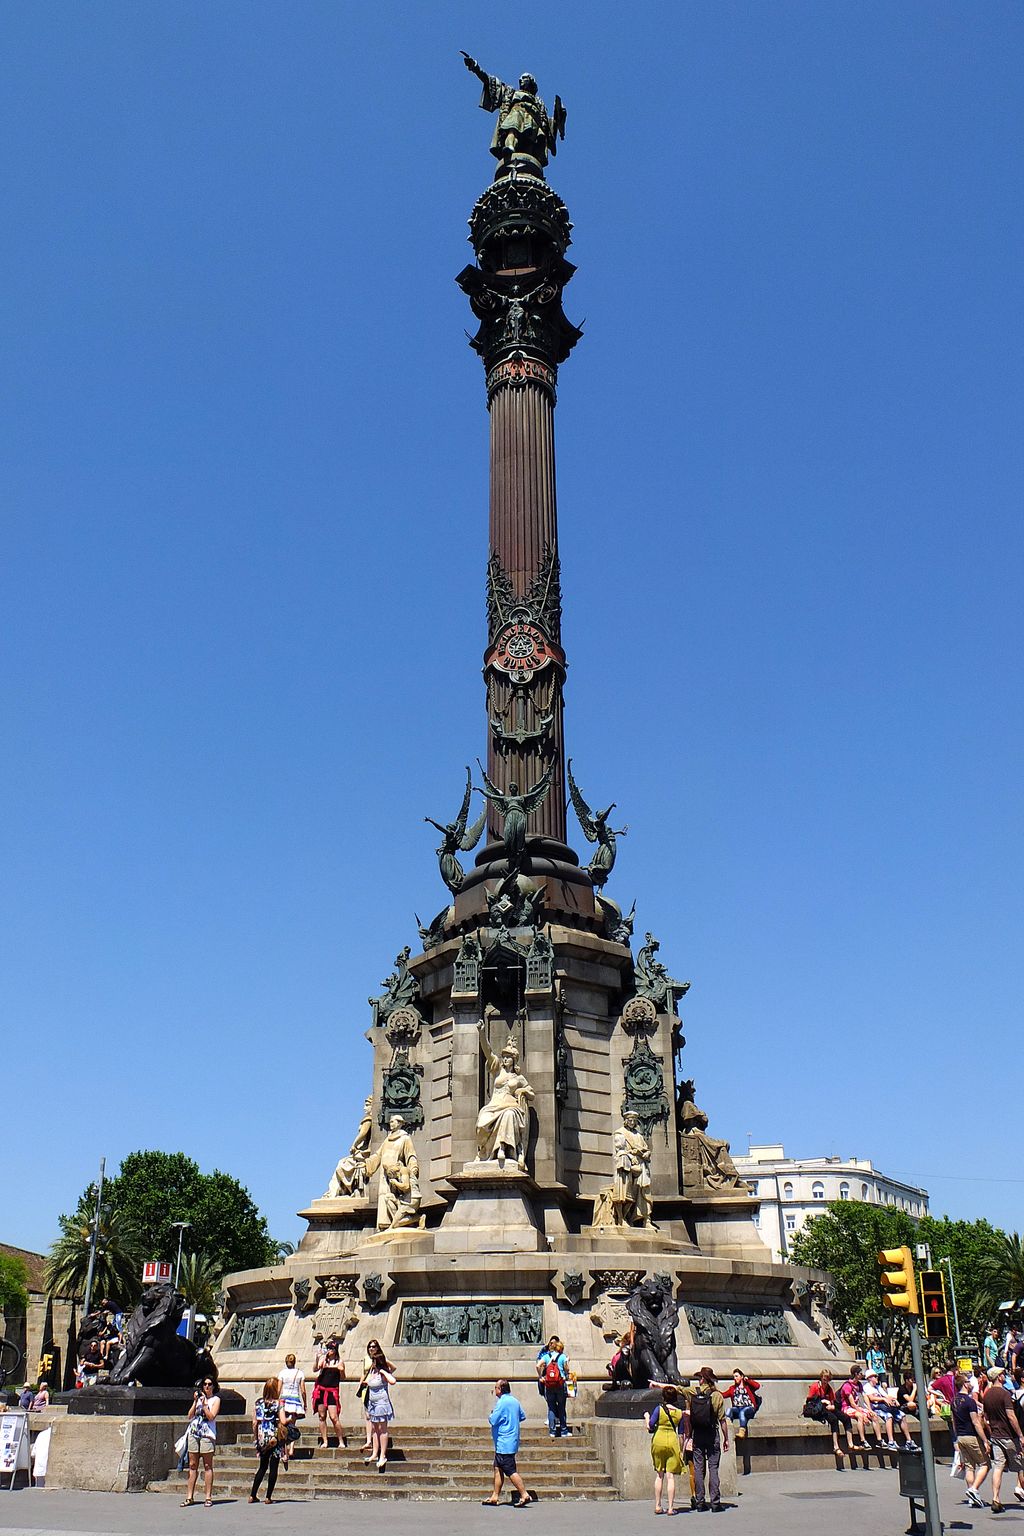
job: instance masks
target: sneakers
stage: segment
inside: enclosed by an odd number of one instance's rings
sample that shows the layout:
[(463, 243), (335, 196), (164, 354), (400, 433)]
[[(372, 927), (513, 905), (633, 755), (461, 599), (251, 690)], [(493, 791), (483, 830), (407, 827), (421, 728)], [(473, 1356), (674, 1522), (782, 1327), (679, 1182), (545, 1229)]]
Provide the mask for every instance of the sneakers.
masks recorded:
[(1015, 1486), (1013, 1492), (1015, 1499), (1024, 1505), (1024, 1491), (1019, 1486)]
[(891, 1439), (886, 1443), (885, 1448), (890, 1451), (898, 1451), (899, 1449), (898, 1443), (893, 1439)]
[(973, 1489), (969, 1489), (966, 1494), (964, 1502), (972, 1507), (984, 1509), (986, 1507), (985, 1502)]

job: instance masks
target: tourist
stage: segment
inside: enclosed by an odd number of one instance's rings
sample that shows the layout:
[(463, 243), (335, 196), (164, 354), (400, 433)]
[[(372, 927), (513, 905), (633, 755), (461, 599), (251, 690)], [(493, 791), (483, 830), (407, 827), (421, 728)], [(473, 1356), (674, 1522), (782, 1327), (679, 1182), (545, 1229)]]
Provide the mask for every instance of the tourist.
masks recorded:
[(902, 1426), (905, 1440), (914, 1448), (903, 1412), (890, 1398), (879, 1382), (877, 1373), (871, 1369), (867, 1374), (864, 1386), (864, 1399), (867, 1407), (873, 1412), (878, 1438), (887, 1450), (899, 1449), (894, 1432), (896, 1427)]
[(193, 1505), (200, 1459), (203, 1463), (205, 1507), (212, 1507), (213, 1465), (217, 1434), (216, 1419), (221, 1405), (215, 1378), (205, 1377), (196, 1390), (190, 1412), (186, 1443), (189, 1469), (186, 1496), (181, 1507)]
[(988, 1330), (983, 1343), (982, 1358), (982, 1366), (985, 1371), (1000, 1363), (1001, 1353), (997, 1336), (994, 1327)]
[(566, 1409), (568, 1392), (569, 1366), (562, 1342), (557, 1336), (552, 1336), (537, 1358), (536, 1366), (538, 1378), (547, 1405), (549, 1437), (554, 1438), (572, 1435), (567, 1425)]
[(498, 1505), (505, 1478), (509, 1479), (518, 1496), (512, 1500), (513, 1507), (524, 1507), (533, 1501), (517, 1469), (516, 1457), (520, 1446), (521, 1426), (526, 1416), (521, 1404), (512, 1394), (509, 1379), (502, 1378), (495, 1383), (494, 1394), (496, 1402), (489, 1416), (494, 1448), (493, 1496), (482, 1501), (483, 1506), (494, 1507)]
[(96, 1384), (100, 1372), (103, 1368), (103, 1361), (100, 1343), (94, 1339), (84, 1345), (78, 1364), (78, 1379), (80, 1387), (85, 1388)]
[[(838, 1470), (844, 1470), (844, 1454), (852, 1455), (852, 1446), (850, 1440), (850, 1420), (840, 1411), (832, 1381), (832, 1372), (826, 1368), (821, 1371), (819, 1378), (810, 1385), (804, 1411), (804, 1416), (827, 1424), (831, 1432), (833, 1448)], [(840, 1446), (840, 1434), (844, 1437), (845, 1447)]]
[(873, 1372), (880, 1382), (885, 1379), (886, 1371), (886, 1361), (884, 1352), (875, 1344), (873, 1347), (867, 1350), (865, 1358), (867, 1370), (869, 1374)]
[(761, 1404), (760, 1395), (760, 1382), (750, 1377), (739, 1368), (734, 1368), (733, 1373), (733, 1382), (722, 1394), (723, 1398), (730, 1401), (728, 1417), (738, 1422), (737, 1437), (741, 1434), (745, 1436), (749, 1422), (756, 1414)]
[(22, 1390), (17, 1399), (17, 1407), (25, 1412), (31, 1409), (35, 1394), (33, 1387), (27, 1384)]
[(980, 1489), (988, 1475), (991, 1453), (981, 1406), (971, 1393), (966, 1373), (957, 1372), (955, 1376), (955, 1394), (952, 1406), (952, 1424), (957, 1436), (957, 1446), (966, 1486), (966, 1502), (974, 1507), (985, 1508), (985, 1503), (980, 1494)]
[(667, 1384), (661, 1388), (662, 1402), (644, 1417), (651, 1438), (651, 1457), (655, 1469), (654, 1490), (654, 1514), (663, 1514), (662, 1503), (663, 1486), (667, 1480), (667, 1514), (675, 1515), (675, 1477), (684, 1471), (683, 1442), (688, 1436), (689, 1425), (687, 1413), (678, 1406), (679, 1391), (673, 1384)]
[(993, 1512), (1001, 1513), (1004, 1507), (1000, 1501), (1002, 1479), (1004, 1470), (1017, 1474), (1024, 1468), (1024, 1440), (1013, 1397), (1002, 1383), (1004, 1373), (1001, 1367), (995, 1366), (988, 1370), (989, 1385), (985, 1392), (982, 1405), (985, 1423), (991, 1444), (993, 1468), (993, 1497), (991, 1508)]
[(378, 1472), (386, 1472), (390, 1424), (394, 1418), (394, 1411), (388, 1389), (396, 1383), (394, 1368), (385, 1356), (378, 1340), (371, 1340), (367, 1347), (369, 1366), (362, 1383), (366, 1388), (366, 1409), (370, 1431), (371, 1456), (366, 1461), (376, 1461)]
[(610, 1361), (606, 1367), (606, 1371), (609, 1377), (609, 1389), (630, 1386), (632, 1377), (631, 1362), (632, 1355), (631, 1344), (629, 1334), (625, 1334), (619, 1340), (615, 1351)]
[(840, 1389), (839, 1396), (839, 1404), (841, 1412), (847, 1423), (856, 1434), (860, 1448), (867, 1449), (866, 1426), (876, 1424), (875, 1416), (868, 1407), (863, 1396), (862, 1369), (858, 1364), (850, 1367), (849, 1376)]
[(271, 1377), (265, 1383), (262, 1394), (255, 1402), (253, 1413), (253, 1435), (259, 1461), (252, 1483), (248, 1503), (258, 1503), (258, 1491), (265, 1475), (268, 1479), (265, 1503), (270, 1504), (273, 1498), (284, 1441), (288, 1428), (287, 1416), (282, 1409), (280, 1401), (281, 1384), (279, 1378)]
[(304, 1416), (307, 1410), (306, 1387), (304, 1373), (297, 1367), (295, 1353), (288, 1353), (285, 1360), (285, 1370), (280, 1374), (281, 1406), (286, 1416), (288, 1438), (284, 1448), (282, 1459), (285, 1470), (289, 1465), (292, 1443), (299, 1438), (297, 1423), (298, 1419)]
[(340, 1383), (345, 1377), (345, 1368), (339, 1357), (338, 1345), (332, 1341), (327, 1344), (322, 1364), (317, 1373), (312, 1396), (313, 1407), (317, 1414), (319, 1426), (319, 1444), (323, 1449), (328, 1449), (328, 1419), (332, 1425), (341, 1448), (346, 1448), (347, 1441), (339, 1420), (340, 1404)]
[(681, 1389), (681, 1394), (689, 1412), (694, 1470), (695, 1490), (691, 1505), (699, 1510), (707, 1510), (709, 1506), (706, 1493), (710, 1495), (710, 1510), (717, 1512), (721, 1510), (719, 1467), (721, 1451), (728, 1448), (728, 1424), (723, 1396), (716, 1388), (717, 1379), (712, 1367), (704, 1366), (698, 1373), (696, 1384)]
[(32, 1398), (31, 1405), (31, 1411), (38, 1412), (50, 1408), (50, 1396), (48, 1382), (42, 1379), (39, 1383), (38, 1389)]

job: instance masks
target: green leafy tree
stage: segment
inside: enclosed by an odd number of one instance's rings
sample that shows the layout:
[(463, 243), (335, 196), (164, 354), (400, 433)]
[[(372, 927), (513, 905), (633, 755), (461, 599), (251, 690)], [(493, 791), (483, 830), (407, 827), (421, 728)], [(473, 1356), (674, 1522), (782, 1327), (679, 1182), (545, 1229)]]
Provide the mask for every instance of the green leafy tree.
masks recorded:
[(200, 1254), (190, 1253), (182, 1255), (178, 1287), (188, 1305), (209, 1317), (217, 1310), (218, 1297), (221, 1287), (222, 1272), (219, 1266)]
[[(142, 1249), (137, 1233), (114, 1206), (104, 1201), (98, 1228), (92, 1297), (97, 1300), (107, 1297), (121, 1306), (136, 1300), (141, 1288)], [(92, 1186), (83, 1193), (74, 1214), (59, 1217), (60, 1235), (49, 1252), (44, 1275), (49, 1294), (83, 1299), (89, 1266), (92, 1232), (96, 1203), (96, 1187)]]
[[(996, 1316), (996, 1302), (1004, 1297), (1024, 1295), (1024, 1289), (1000, 1291), (997, 1278), (1010, 1250), (1011, 1239), (984, 1220), (968, 1221), (943, 1218), (923, 1217), (918, 1224), (916, 1241), (929, 1243), (933, 1266), (946, 1258), (950, 1259), (962, 1340), (966, 1347), (979, 1350), (986, 1329)], [(950, 1326), (953, 1330), (953, 1310), (949, 1296), (947, 1274), (947, 1296)], [(1019, 1282), (1024, 1283), (1024, 1263), (1017, 1271)], [(1012, 1267), (1002, 1269), (1008, 1280), (1013, 1275)]]
[(0, 1312), (14, 1317), (25, 1314), (28, 1303), (28, 1272), (23, 1260), (16, 1255), (0, 1253)]
[(829, 1204), (821, 1214), (810, 1218), (789, 1244), (793, 1263), (831, 1272), (835, 1287), (833, 1313), (838, 1329), (861, 1355), (868, 1348), (869, 1335), (879, 1340), (887, 1356), (895, 1360), (902, 1359), (909, 1347), (907, 1329), (902, 1314), (883, 1307), (877, 1251), (919, 1241), (916, 1224), (908, 1214), (896, 1208), (853, 1201), (840, 1201)]
[(977, 1283), (986, 1308), (984, 1315), (985, 1325), (996, 1320), (998, 1303), (1009, 1300), (1019, 1301), (1024, 1295), (1024, 1246), (1020, 1234), (995, 1232), (992, 1248), (980, 1259), (977, 1276)]
[(220, 1171), (202, 1174), (197, 1163), (183, 1153), (152, 1151), (138, 1151), (125, 1157), (116, 1176), (110, 1181), (105, 1197), (120, 1220), (137, 1233), (145, 1251), (143, 1258), (174, 1260), (178, 1249), (178, 1233), (172, 1224), (177, 1220), (190, 1223), (184, 1237), (190, 1252), (202, 1255), (222, 1274), (276, 1262), (276, 1247), (269, 1235), (265, 1218), (260, 1214), (249, 1192), (233, 1177)]
[[(884, 1308), (877, 1253), (884, 1248), (928, 1243), (935, 1267), (945, 1258), (950, 1258), (962, 1337), (965, 1346), (977, 1349), (987, 1327), (995, 1315), (996, 1276), (1003, 1277), (1002, 1296), (1024, 1296), (1024, 1262), (1014, 1276), (1012, 1240), (983, 1220), (971, 1222), (929, 1217), (916, 1220), (894, 1207), (839, 1200), (808, 1221), (791, 1243), (792, 1262), (830, 1270), (836, 1285), (834, 1313), (838, 1327), (851, 1344), (863, 1354), (870, 1336), (880, 1340), (886, 1353), (896, 1360), (903, 1359), (910, 1346), (904, 1315)], [(946, 1358), (950, 1346), (938, 1340), (930, 1353)], [(1017, 1239), (1017, 1258), (1023, 1259)]]

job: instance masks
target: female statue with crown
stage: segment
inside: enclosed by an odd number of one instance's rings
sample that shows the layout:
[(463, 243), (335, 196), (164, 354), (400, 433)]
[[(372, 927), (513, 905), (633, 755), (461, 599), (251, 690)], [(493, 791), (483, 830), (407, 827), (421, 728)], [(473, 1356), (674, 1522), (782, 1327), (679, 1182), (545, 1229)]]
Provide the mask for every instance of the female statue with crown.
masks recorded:
[(526, 1154), (528, 1138), (529, 1106), (535, 1096), (533, 1088), (519, 1070), (519, 1050), (511, 1034), (498, 1057), (494, 1054), (488, 1043), (485, 1020), (480, 1020), (478, 1027), (481, 1051), (491, 1080), (490, 1097), (480, 1111), (477, 1121), (477, 1161), (496, 1159), (503, 1169), (506, 1157), (511, 1157), (521, 1171), (526, 1171)]

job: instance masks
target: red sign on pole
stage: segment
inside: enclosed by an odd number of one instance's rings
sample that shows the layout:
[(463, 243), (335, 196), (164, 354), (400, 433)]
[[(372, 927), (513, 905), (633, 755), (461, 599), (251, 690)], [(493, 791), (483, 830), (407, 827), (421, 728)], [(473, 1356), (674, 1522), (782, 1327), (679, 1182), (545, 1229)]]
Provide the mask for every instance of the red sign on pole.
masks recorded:
[(170, 1263), (165, 1261), (146, 1261), (143, 1266), (143, 1284), (150, 1284), (170, 1280), (172, 1272), (172, 1267)]

